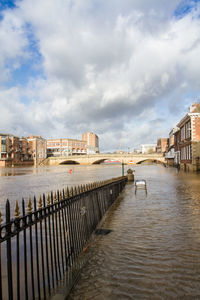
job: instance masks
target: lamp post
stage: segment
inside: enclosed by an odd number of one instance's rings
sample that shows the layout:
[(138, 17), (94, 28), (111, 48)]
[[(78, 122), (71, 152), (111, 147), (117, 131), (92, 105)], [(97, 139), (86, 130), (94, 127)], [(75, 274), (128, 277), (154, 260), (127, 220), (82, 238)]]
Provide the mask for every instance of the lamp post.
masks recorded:
[(122, 160), (122, 176), (124, 176), (124, 162)]

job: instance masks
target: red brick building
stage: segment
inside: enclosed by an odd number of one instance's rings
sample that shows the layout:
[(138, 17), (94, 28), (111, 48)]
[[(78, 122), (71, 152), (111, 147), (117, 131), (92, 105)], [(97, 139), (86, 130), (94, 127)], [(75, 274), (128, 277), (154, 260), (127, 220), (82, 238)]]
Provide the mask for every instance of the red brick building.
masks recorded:
[(168, 148), (169, 139), (167, 138), (159, 138), (157, 141), (156, 151), (157, 153), (161, 153), (163, 154), (167, 152)]
[(28, 151), (29, 155), (33, 158), (35, 166), (36, 165), (37, 165), (43, 161), (47, 156), (47, 145), (46, 140), (39, 135), (37, 136), (30, 135), (30, 136), (26, 138), (28, 142)]
[(21, 165), (23, 161), (23, 163), (32, 164), (33, 162), (32, 156), (29, 153), (29, 151), (28, 142), (26, 138), (20, 138), (10, 134), (0, 134), (0, 166), (4, 166)]
[(192, 171), (196, 171), (200, 170), (200, 104), (194, 103), (190, 108), (190, 112), (185, 115), (176, 126), (179, 128), (179, 131), (177, 132), (175, 137), (176, 141), (176, 149), (180, 154), (180, 167), (185, 170)]
[(82, 136), (82, 141), (86, 141), (85, 142), (87, 146), (87, 154), (92, 154), (99, 153), (99, 139), (97, 135), (91, 132), (86, 132), (88, 133), (83, 133)]
[(87, 150), (85, 141), (78, 140), (74, 139), (62, 138), (58, 138), (60, 139), (48, 139), (47, 142), (47, 157), (52, 156), (67, 156), (74, 155), (87, 154)]

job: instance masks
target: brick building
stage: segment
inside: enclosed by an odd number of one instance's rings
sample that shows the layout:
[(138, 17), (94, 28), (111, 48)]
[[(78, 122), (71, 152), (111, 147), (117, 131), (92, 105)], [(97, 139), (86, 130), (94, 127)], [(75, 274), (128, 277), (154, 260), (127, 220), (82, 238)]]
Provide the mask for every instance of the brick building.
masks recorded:
[(99, 153), (99, 139), (97, 135), (91, 132), (86, 132), (88, 133), (83, 133), (82, 136), (82, 141), (85, 141), (87, 146), (87, 154), (92, 154)]
[(19, 165), (23, 162), (29, 163), (33, 163), (32, 157), (31, 156), (28, 151), (28, 142), (26, 138), (20, 138), (15, 136), (11, 134), (0, 134), (0, 166), (6, 166)]
[(180, 167), (185, 170), (194, 171), (200, 170), (200, 104), (194, 103), (190, 108), (190, 112), (185, 115), (180, 121), (177, 125), (180, 129), (178, 133), (177, 131), (176, 138), (177, 150), (180, 154)]
[(45, 159), (46, 159), (47, 155), (47, 144), (46, 140), (39, 135), (37, 136), (30, 135), (30, 136), (26, 138), (28, 142), (28, 149), (29, 155), (33, 158), (34, 164), (34, 165), (38, 165), (40, 163)]
[(87, 152), (86, 144), (85, 141), (78, 140), (76, 139), (61, 138), (59, 139), (48, 139), (47, 142), (47, 157), (54, 156), (66, 156), (75, 155), (86, 154)]
[(178, 151), (177, 146), (177, 133), (179, 132), (179, 128), (177, 127), (176, 127), (172, 129), (169, 134), (168, 145), (167, 152), (166, 150), (165, 157), (167, 161), (168, 165), (173, 166), (177, 166), (175, 165), (179, 164), (179, 159), (177, 151)]
[(159, 138), (157, 141), (156, 151), (157, 153), (161, 153), (163, 154), (167, 152), (168, 148), (169, 138)]

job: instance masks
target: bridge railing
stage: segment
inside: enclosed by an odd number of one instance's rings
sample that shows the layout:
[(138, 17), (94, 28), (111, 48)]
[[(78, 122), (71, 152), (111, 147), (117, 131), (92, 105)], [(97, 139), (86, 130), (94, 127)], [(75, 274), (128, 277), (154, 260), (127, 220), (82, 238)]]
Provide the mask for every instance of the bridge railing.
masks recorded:
[(21, 212), (17, 201), (14, 216), (15, 217), (11, 218), (10, 202), (7, 200), (6, 205), (5, 218), (0, 212), (0, 299), (47, 299), (51, 294), (65, 274), (75, 263), (103, 215), (121, 192), (127, 181), (126, 176), (105, 181), (81, 186), (74, 187), (39, 197), (38, 201), (34, 196), (33, 202), (29, 197), (27, 208), (26, 209), (24, 199), (22, 199)]

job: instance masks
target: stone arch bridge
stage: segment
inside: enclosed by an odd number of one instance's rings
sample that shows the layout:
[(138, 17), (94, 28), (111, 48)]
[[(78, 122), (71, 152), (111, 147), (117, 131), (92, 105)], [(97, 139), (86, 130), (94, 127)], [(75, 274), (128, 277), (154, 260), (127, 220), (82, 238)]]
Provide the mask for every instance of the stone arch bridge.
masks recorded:
[(165, 157), (161, 154), (156, 153), (152, 154), (108, 154), (103, 154), (81, 155), (77, 155), (62, 157), (50, 157), (43, 161), (42, 164), (45, 165), (52, 165), (71, 164), (90, 165), (94, 164), (98, 164), (102, 163), (107, 160), (110, 161), (128, 164), (139, 164), (145, 161), (151, 161), (157, 163), (164, 164), (165, 166), (166, 162)]

